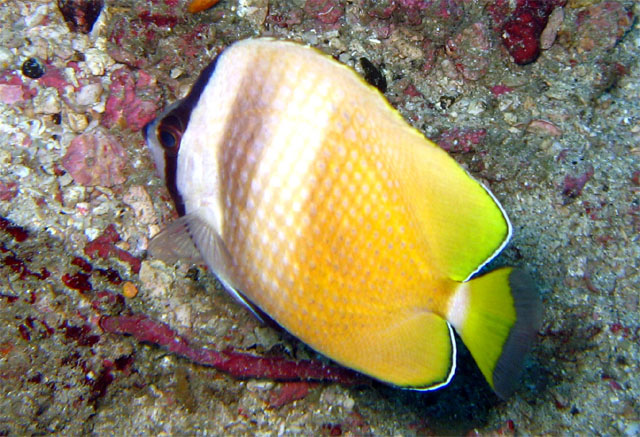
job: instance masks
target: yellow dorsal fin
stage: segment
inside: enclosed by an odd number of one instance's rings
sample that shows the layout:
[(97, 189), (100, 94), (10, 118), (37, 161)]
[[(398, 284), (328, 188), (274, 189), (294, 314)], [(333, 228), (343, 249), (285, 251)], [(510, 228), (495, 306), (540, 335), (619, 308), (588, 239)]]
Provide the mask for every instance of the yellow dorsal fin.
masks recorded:
[(510, 238), (511, 226), (506, 215), (497, 201), (485, 187), (473, 178), (442, 149), (412, 128), (405, 125), (396, 128), (399, 147), (387, 148), (394, 177), (398, 179), (401, 192), (407, 204), (412, 206), (412, 212), (419, 228), (423, 229), (430, 260), (441, 269), (451, 279), (458, 281), (467, 280), (485, 264), (500, 252)]

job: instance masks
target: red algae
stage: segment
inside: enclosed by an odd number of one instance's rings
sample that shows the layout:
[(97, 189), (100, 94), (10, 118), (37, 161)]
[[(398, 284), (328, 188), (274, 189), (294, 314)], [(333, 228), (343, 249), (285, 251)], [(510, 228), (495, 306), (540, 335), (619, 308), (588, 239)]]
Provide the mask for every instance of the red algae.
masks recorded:
[(263, 357), (237, 352), (230, 350), (218, 351), (208, 348), (200, 348), (191, 346), (187, 340), (179, 335), (167, 325), (153, 320), (142, 314), (135, 314), (127, 316), (103, 316), (99, 323), (104, 332), (131, 335), (139, 341), (153, 343), (164, 347), (173, 353), (186, 357), (199, 364), (212, 367), (238, 378), (264, 378), (281, 381), (312, 381), (337, 382), (347, 385), (364, 382), (354, 371), (309, 360), (293, 361), (278, 357)]
[(269, 401), (269, 406), (272, 408), (279, 408), (287, 404), (306, 397), (310, 390), (314, 385), (311, 383), (303, 381), (299, 382), (284, 382), (277, 391), (271, 393)]
[(144, 11), (138, 14), (138, 18), (145, 24), (153, 24), (159, 27), (165, 27), (172, 28), (177, 25), (179, 21), (178, 17), (174, 15), (162, 14), (153, 14), (147, 11)]
[[(84, 253), (91, 258), (99, 257), (103, 259), (107, 259), (114, 254), (120, 260), (129, 264), (134, 273), (138, 273), (140, 270), (141, 264), (140, 260), (124, 250), (119, 248), (114, 244), (120, 241), (120, 237), (115, 228), (116, 227), (112, 224), (107, 227), (103, 233), (94, 240), (88, 243), (87, 244), (84, 249)], [(116, 281), (119, 279), (114, 279), (112, 280)]]
[(30, 341), (31, 339), (31, 337), (28, 329), (24, 324), (20, 324), (18, 327), (18, 330), (22, 338), (26, 341)]
[[(540, 39), (541, 35), (547, 24), (549, 16), (553, 10), (555, 6), (560, 6), (564, 4), (564, 0), (519, 0), (516, 8), (509, 19), (502, 26), (500, 32), (503, 44), (515, 62), (520, 65), (525, 65), (534, 62), (538, 57), (541, 50)], [(499, 5), (495, 10), (501, 9)]]
[(105, 114), (102, 120), (102, 124), (107, 128), (111, 128), (117, 125), (125, 126), (134, 131), (138, 131), (155, 118), (157, 107), (157, 99), (142, 98), (141, 95), (155, 85), (149, 81), (145, 80), (149, 73), (138, 73), (138, 78), (135, 77), (135, 73), (126, 67), (122, 67), (112, 72), (110, 77), (112, 82), (109, 88), (110, 94), (106, 101)]
[(568, 198), (573, 199), (579, 196), (587, 182), (590, 180), (594, 173), (594, 169), (593, 166), (589, 166), (589, 167), (582, 175), (576, 176), (566, 175), (563, 182), (563, 187), (562, 194)]
[(17, 242), (21, 242), (25, 241), (28, 237), (28, 232), (23, 228), (14, 224), (10, 221), (3, 217), (0, 217), (0, 230), (8, 234)]
[(0, 201), (7, 201), (11, 200), (17, 196), (18, 190), (18, 186), (17, 182), (12, 181), (7, 183), (0, 181)]
[(509, 87), (505, 85), (496, 85), (490, 88), (493, 95), (497, 97), (498, 96), (509, 93), (513, 91), (513, 88)]
[(87, 382), (91, 387), (91, 394), (89, 400), (90, 403), (95, 403), (97, 400), (105, 395), (109, 386), (115, 379), (111, 372), (111, 368), (105, 366), (99, 373), (97, 378), (93, 379), (87, 378)]
[(2, 298), (6, 299), (6, 302), (10, 304), (16, 302), (19, 298), (18, 296), (3, 294), (5, 293), (0, 293), (0, 298)]
[(93, 268), (90, 263), (82, 258), (78, 257), (75, 257), (71, 262), (72, 265), (75, 265), (81, 268), (85, 273), (89, 273), (91, 272)]
[(118, 271), (111, 268), (105, 269), (96, 269), (95, 272), (96, 273), (104, 278), (109, 282), (114, 285), (118, 285), (122, 283), (122, 279)]
[(92, 285), (90, 281), (90, 275), (79, 272), (72, 275), (65, 273), (61, 278), (62, 282), (68, 287), (78, 291), (81, 293), (85, 293), (92, 290)]
[(322, 425), (322, 429), (326, 432), (328, 436), (334, 437), (341, 436), (343, 433), (342, 426), (339, 424), (329, 423), (327, 423)]
[(338, 0), (307, 0), (304, 7), (304, 11), (310, 16), (324, 24), (335, 24), (341, 18), (344, 13), (344, 6)]
[(100, 336), (95, 334), (91, 334), (91, 326), (86, 324), (81, 326), (75, 326), (69, 325), (66, 320), (58, 329), (62, 330), (64, 334), (67, 339), (73, 340), (80, 346), (93, 346), (100, 340)]
[(45, 268), (41, 268), (40, 273), (33, 272), (29, 269), (24, 261), (13, 254), (3, 257), (2, 261), (4, 265), (12, 269), (15, 273), (19, 274), (20, 280), (24, 280), (28, 277), (31, 277), (42, 280), (46, 279), (50, 276), (50, 272)]
[(422, 93), (420, 93), (413, 83), (409, 83), (405, 88), (402, 93), (410, 97), (417, 97), (422, 96)]

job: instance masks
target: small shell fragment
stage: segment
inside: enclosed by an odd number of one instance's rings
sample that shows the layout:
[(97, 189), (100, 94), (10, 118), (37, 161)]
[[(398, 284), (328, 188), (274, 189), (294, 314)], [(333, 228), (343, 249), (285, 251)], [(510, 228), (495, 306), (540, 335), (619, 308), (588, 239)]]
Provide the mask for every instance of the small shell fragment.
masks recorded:
[(549, 17), (548, 22), (545, 28), (542, 32), (540, 39), (541, 49), (543, 50), (547, 50), (552, 47), (552, 46), (555, 41), (557, 34), (559, 30), (562, 25), (564, 18), (564, 9), (561, 7), (556, 7), (551, 13)]
[(203, 11), (217, 4), (220, 0), (193, 0), (188, 6), (188, 11), (191, 13), (195, 13)]
[(535, 119), (530, 121), (526, 128), (526, 131), (531, 133), (543, 135), (558, 136), (562, 136), (562, 131), (554, 124), (548, 121), (540, 119)]
[(134, 298), (138, 293), (138, 289), (132, 282), (128, 281), (123, 283), (122, 294), (127, 298)]

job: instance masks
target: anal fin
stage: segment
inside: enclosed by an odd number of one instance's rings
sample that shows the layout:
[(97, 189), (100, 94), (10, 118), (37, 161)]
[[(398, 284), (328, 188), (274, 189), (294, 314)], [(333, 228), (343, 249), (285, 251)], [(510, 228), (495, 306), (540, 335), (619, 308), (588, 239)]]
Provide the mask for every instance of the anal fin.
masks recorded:
[(345, 359), (341, 360), (340, 353), (331, 356), (346, 365), (378, 379), (401, 387), (422, 390), (432, 390), (446, 385), (451, 379), (455, 370), (455, 344), (452, 329), (445, 320), (431, 312), (423, 311), (405, 317), (390, 326), (377, 330), (375, 326), (368, 328), (362, 338), (354, 337), (344, 342), (342, 354)]

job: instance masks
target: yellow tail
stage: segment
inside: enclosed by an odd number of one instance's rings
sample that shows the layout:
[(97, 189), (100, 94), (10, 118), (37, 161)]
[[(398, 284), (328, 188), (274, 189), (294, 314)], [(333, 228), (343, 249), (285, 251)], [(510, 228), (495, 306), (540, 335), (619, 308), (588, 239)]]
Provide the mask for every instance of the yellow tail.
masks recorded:
[(501, 268), (467, 282), (460, 284), (451, 301), (448, 312), (448, 318), (466, 345), (489, 384), (500, 397), (506, 398), (514, 391), (522, 369), (525, 356), (531, 347), (541, 323), (542, 309), (536, 286), (528, 274), (521, 270), (510, 268)]

